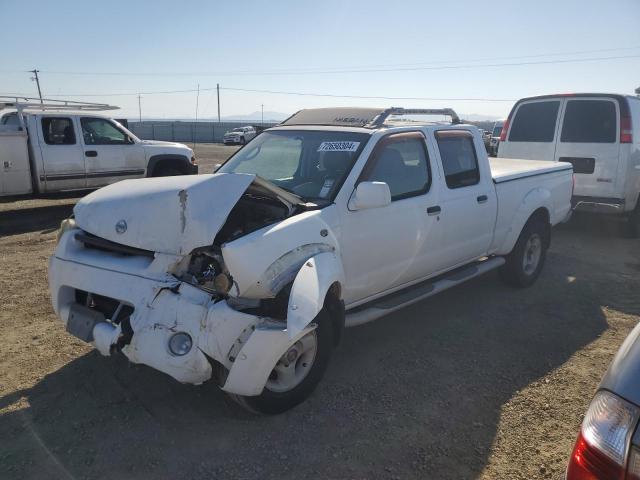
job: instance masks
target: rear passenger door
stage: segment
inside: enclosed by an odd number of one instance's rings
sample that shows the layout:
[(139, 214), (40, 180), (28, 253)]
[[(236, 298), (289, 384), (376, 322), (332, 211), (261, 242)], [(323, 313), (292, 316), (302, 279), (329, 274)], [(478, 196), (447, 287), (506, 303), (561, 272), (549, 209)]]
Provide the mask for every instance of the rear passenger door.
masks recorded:
[(72, 189), (86, 188), (85, 169), (85, 164), (79, 137), (73, 117), (63, 116), (44, 116), (40, 118), (38, 133), (40, 138), (39, 145), (43, 160), (43, 168), (39, 180), (44, 183), (47, 192)]
[(618, 103), (615, 99), (590, 97), (567, 99), (561, 119), (561, 132), (555, 155), (557, 161), (572, 162), (576, 176), (574, 195), (580, 196), (603, 197), (613, 196), (624, 191), (623, 178), (617, 186), (620, 147), (618, 120), (620, 116)]
[(476, 143), (471, 131), (460, 129), (443, 130), (435, 131), (436, 144), (445, 180), (441, 184), (439, 221), (443, 237), (439, 248), (438, 263), (439, 270), (447, 269), (480, 258), (486, 254), (493, 239), (497, 208), (497, 200), (488, 162), (479, 162), (479, 151), (484, 147), (480, 142)]
[(526, 101), (518, 106), (514, 113), (505, 142), (501, 142), (499, 147), (498, 156), (505, 158), (514, 158), (552, 161), (555, 157), (556, 140), (558, 127), (558, 117), (562, 100), (557, 98)]

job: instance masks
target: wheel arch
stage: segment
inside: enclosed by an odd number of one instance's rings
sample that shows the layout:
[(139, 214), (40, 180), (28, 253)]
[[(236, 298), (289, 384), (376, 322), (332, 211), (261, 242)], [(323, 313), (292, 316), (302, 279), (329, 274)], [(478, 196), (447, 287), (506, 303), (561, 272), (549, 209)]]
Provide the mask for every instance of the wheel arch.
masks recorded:
[(335, 341), (339, 341), (344, 325), (344, 303), (342, 299), (342, 287), (344, 283), (344, 271), (339, 258), (334, 251), (320, 253), (306, 260), (298, 272), (292, 285), (287, 308), (287, 330), (290, 336), (294, 336), (305, 328), (318, 314), (325, 307), (330, 310), (335, 334)]
[(550, 237), (552, 202), (551, 191), (541, 188), (536, 188), (526, 195), (513, 216), (511, 220), (511, 226), (502, 245), (498, 248), (497, 253), (505, 255), (511, 252), (515, 245), (521, 233), (527, 224), (532, 218), (541, 219), (548, 227), (545, 237), (545, 249), (550, 245)]
[(171, 167), (176, 169), (185, 174), (191, 173), (192, 165), (189, 159), (183, 155), (175, 154), (158, 154), (150, 157), (147, 166), (147, 177), (152, 177), (157, 176), (157, 173), (163, 168)]

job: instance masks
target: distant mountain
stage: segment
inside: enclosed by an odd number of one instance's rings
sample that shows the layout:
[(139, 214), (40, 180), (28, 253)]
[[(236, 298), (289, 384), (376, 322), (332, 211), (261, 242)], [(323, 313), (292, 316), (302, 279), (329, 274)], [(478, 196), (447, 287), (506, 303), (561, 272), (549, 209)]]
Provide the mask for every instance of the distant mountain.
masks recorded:
[(489, 115), (479, 114), (459, 114), (461, 119), (474, 122), (489, 121), (495, 122), (504, 118)]

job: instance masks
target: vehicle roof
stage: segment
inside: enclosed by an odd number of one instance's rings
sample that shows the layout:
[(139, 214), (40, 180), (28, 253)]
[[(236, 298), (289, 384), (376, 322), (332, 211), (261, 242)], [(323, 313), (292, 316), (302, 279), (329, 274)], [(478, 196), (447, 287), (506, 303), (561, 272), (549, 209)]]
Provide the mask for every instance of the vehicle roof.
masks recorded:
[(558, 98), (569, 98), (600, 97), (608, 97), (618, 99), (623, 99), (621, 98), (629, 99), (640, 100), (637, 96), (627, 94), (623, 94), (598, 92), (593, 92), (591, 93), (569, 93), (549, 94), (537, 96), (525, 97), (520, 99), (515, 103), (521, 103), (526, 101), (535, 100)]
[(371, 135), (381, 130), (388, 132), (414, 130), (417, 128), (422, 129), (426, 128), (435, 129), (443, 127), (450, 128), (467, 128), (469, 127), (478, 128), (474, 125), (461, 123), (453, 125), (449, 123), (427, 122), (404, 122), (400, 123), (387, 123), (376, 129), (364, 127), (342, 126), (320, 125), (277, 125), (264, 131), (282, 130), (307, 131), (334, 131), (360, 133)]
[[(83, 116), (100, 117), (110, 119), (114, 118), (112, 116), (94, 111), (84, 111), (62, 110), (57, 110), (49, 109), (45, 110), (35, 109), (25, 109), (22, 114), (30, 115), (53, 116)], [(13, 109), (8, 109), (2, 113), (3, 116), (7, 114), (17, 113), (17, 110)]]
[(451, 117), (451, 124), (461, 124), (459, 117), (452, 108), (430, 109), (409, 109), (398, 107), (385, 108), (341, 107), (328, 108), (306, 109), (298, 111), (278, 125), (285, 126), (320, 126), (343, 127), (358, 127), (373, 130), (385, 127), (391, 124), (404, 124), (408, 123), (415, 124), (430, 124), (434, 122), (423, 122), (404, 119), (400, 120), (397, 117), (409, 115), (443, 115)]

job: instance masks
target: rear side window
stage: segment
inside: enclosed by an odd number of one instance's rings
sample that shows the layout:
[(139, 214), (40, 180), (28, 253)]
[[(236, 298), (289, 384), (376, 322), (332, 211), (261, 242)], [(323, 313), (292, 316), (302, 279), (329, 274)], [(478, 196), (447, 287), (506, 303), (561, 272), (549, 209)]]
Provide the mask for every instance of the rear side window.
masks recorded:
[(604, 100), (571, 100), (567, 102), (562, 129), (561, 138), (561, 142), (572, 143), (616, 143), (617, 126), (615, 105), (612, 101)]
[(75, 134), (72, 122), (70, 118), (58, 117), (48, 117), (42, 119), (42, 125), (43, 137), (46, 144), (53, 145), (72, 145), (76, 143)]
[(361, 178), (362, 181), (378, 181), (387, 183), (393, 201), (422, 194), (428, 191), (430, 184), (430, 171), (425, 143), (422, 134), (415, 132), (408, 132), (388, 136), (382, 139), (376, 148)]
[(451, 189), (459, 188), (477, 184), (480, 180), (480, 175), (477, 157), (472, 134), (464, 130), (454, 130), (444, 131), (442, 130), (435, 133), (447, 185)]
[(553, 142), (557, 118), (560, 102), (558, 101), (542, 101), (544, 102), (524, 103), (517, 110), (516, 115), (510, 130), (508, 140), (516, 142)]

